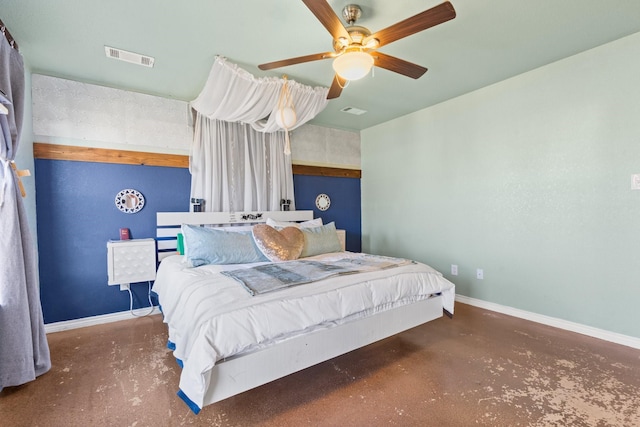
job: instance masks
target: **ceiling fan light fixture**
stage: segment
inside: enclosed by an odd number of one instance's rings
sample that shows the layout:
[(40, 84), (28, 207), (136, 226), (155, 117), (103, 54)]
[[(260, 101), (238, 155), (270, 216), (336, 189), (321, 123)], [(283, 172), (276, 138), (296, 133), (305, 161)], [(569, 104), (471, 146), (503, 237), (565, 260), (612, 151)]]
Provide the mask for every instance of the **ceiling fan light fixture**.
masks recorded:
[(350, 81), (360, 79), (366, 76), (374, 65), (374, 60), (372, 56), (367, 53), (359, 51), (350, 51), (338, 56), (333, 62), (333, 69), (342, 78)]

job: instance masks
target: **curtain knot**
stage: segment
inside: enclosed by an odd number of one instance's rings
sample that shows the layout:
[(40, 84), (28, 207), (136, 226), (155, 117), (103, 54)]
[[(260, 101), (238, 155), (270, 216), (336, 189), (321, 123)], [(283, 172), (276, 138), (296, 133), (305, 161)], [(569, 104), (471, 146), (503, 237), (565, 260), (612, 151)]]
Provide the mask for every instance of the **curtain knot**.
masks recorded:
[(26, 197), (26, 192), (23, 184), (21, 180), (21, 177), (27, 176), (31, 175), (29, 170), (19, 170), (16, 165), (14, 161), (10, 161), (6, 159), (1, 159), (2, 163), (3, 171), (2, 178), (2, 182), (0, 190), (0, 207), (4, 205), (5, 197), (5, 192), (6, 192), (9, 180), (9, 176), (15, 173), (18, 186), (21, 194), (23, 198)]
[(26, 197), (26, 193), (25, 189), (21, 180), (21, 178), (27, 176), (31, 176), (30, 172), (28, 169), (22, 170), (18, 170), (15, 161), (11, 161), (11, 166), (12, 170), (16, 173), (18, 185), (22, 196), (24, 198)]

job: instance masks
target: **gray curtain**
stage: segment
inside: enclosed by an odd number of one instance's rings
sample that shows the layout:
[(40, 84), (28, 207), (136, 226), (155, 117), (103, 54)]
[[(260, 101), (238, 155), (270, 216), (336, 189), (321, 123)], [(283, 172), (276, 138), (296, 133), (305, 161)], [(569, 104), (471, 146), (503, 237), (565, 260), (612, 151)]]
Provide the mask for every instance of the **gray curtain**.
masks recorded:
[(0, 34), (0, 101), (10, 110), (7, 115), (0, 114), (0, 311), (0, 389), (25, 383), (48, 371), (51, 366), (48, 344), (46, 338), (40, 301), (37, 264), (35, 249), (28, 227), (26, 213), (18, 185), (18, 178), (10, 162), (15, 159), (21, 130), (24, 108), (24, 67), (22, 57), (18, 51), (10, 46), (6, 38)]

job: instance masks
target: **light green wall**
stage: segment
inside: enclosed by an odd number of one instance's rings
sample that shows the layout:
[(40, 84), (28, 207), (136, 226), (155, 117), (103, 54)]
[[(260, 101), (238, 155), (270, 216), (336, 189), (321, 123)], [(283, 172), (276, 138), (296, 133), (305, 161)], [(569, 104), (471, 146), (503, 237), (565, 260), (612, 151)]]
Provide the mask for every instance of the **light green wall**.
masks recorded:
[[(457, 285), (458, 294), (640, 338), (640, 191), (631, 191), (631, 174), (640, 172), (640, 33), (631, 36), (438, 105), (362, 131), (362, 211), (363, 251), (413, 258), (436, 267)], [(450, 276), (450, 264), (458, 264), (460, 275)], [(484, 268), (484, 280), (475, 279), (475, 268)]]

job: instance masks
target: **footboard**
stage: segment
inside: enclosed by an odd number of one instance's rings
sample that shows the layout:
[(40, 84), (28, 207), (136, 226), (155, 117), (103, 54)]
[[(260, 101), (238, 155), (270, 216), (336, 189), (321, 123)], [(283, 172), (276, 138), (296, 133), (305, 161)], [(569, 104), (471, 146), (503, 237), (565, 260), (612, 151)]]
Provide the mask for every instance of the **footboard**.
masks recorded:
[[(247, 354), (230, 358), (217, 364), (213, 369), (210, 384), (205, 396), (205, 405), (211, 404), (259, 386), (314, 365), (441, 317), (443, 313), (441, 296), (435, 296), (428, 299), (389, 310), (366, 318), (355, 320), (333, 328), (320, 330), (287, 340), (274, 346)], [(191, 403), (187, 402), (194, 412), (199, 412), (199, 408)]]

